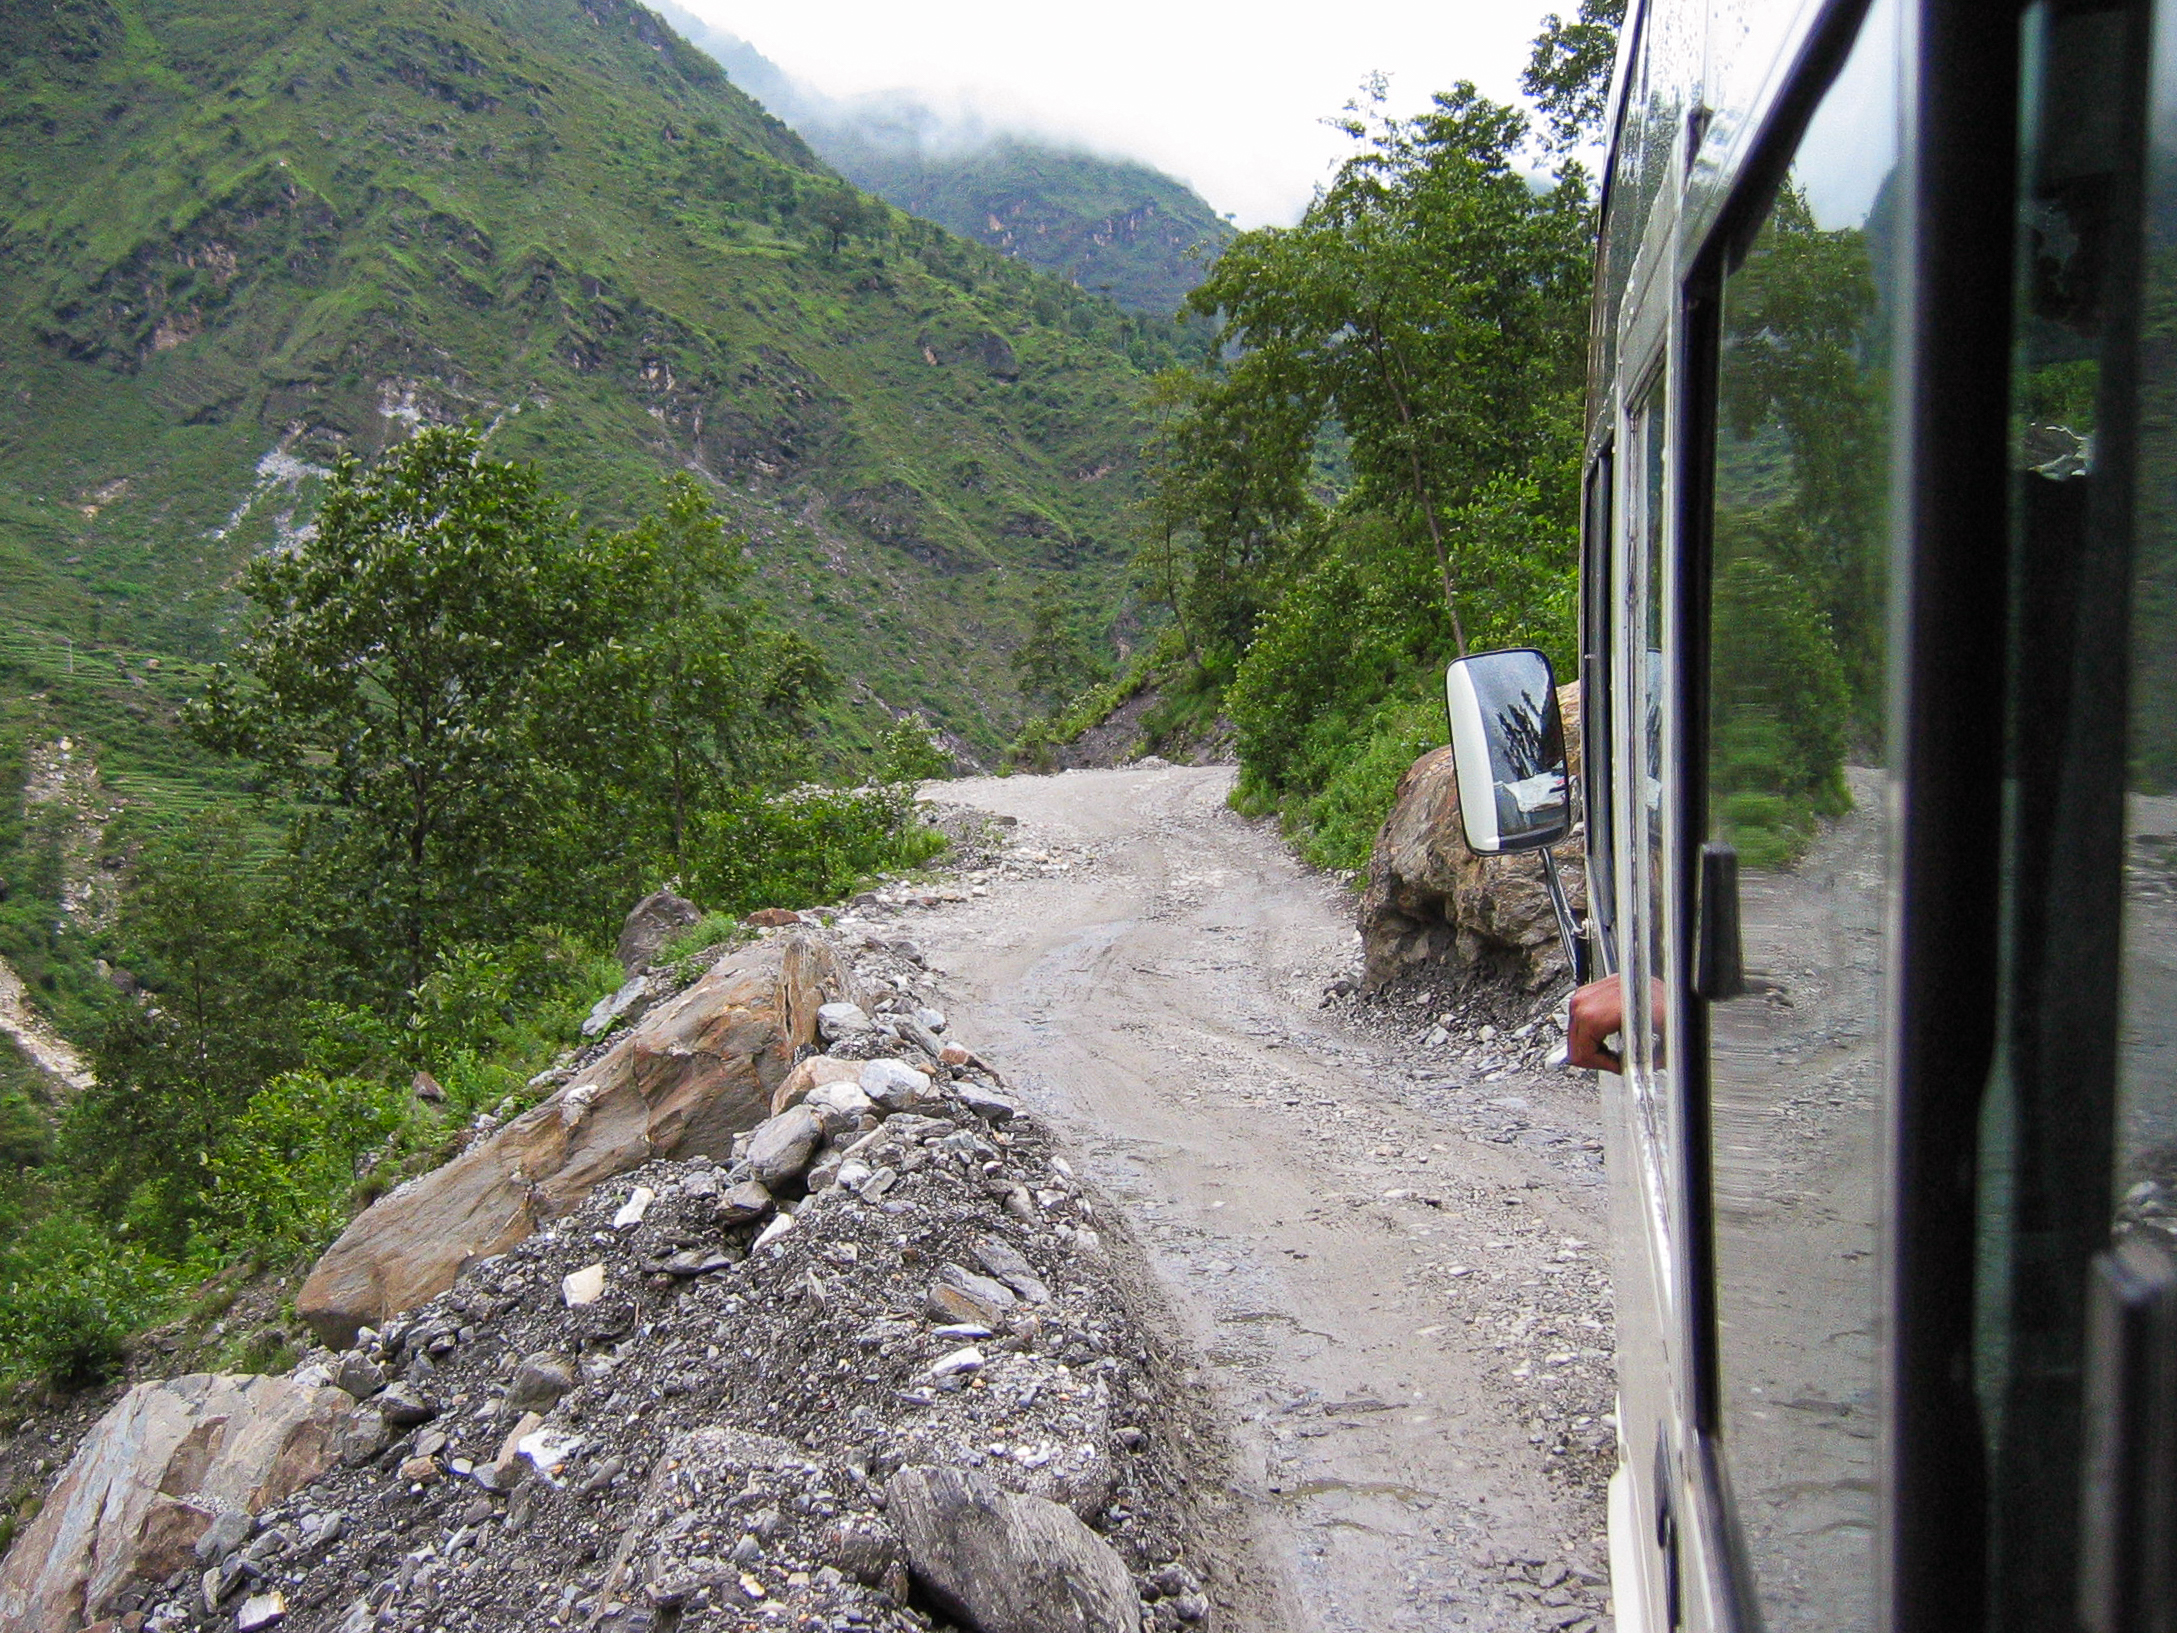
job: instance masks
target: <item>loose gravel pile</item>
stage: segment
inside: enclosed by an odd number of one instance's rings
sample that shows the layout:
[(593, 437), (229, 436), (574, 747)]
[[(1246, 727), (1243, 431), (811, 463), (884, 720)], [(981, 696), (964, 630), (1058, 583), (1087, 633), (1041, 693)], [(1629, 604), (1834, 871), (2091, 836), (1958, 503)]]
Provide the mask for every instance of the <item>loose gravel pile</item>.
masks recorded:
[[(920, 1629), (949, 1626), (888, 1512), (887, 1484), (900, 1469), (948, 1467), (1065, 1508), (1117, 1552), (1153, 1629), (1216, 1625), (1214, 1608), (1189, 1562), (1188, 1489), (1219, 1456), (1185, 1372), (1142, 1320), (1108, 1220), (1039, 1126), (1014, 1112), (993, 1075), (955, 1044), (942, 1064), (914, 1045), (944, 1018), (915, 1003), (913, 947), (872, 940), (860, 959), (871, 1011), (826, 1016), (827, 1060), (865, 1064), (744, 1137), (732, 1162), (656, 1161), (596, 1188), (583, 1206), (343, 1352), (307, 1360), (358, 1400), (340, 1431), (338, 1467), (281, 1508), (214, 1528), (199, 1559), (135, 1605), (150, 1629), (459, 1633), (469, 1629)], [(779, 1154), (813, 1123), (818, 1137)]]

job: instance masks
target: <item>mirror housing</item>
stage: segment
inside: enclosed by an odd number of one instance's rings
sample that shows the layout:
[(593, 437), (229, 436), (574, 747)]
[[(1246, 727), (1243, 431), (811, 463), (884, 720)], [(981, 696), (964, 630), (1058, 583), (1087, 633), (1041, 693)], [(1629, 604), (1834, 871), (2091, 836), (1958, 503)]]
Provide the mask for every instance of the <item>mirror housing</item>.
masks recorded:
[(1504, 650), (1471, 656), (1450, 664), (1446, 677), (1447, 712), (1465, 839), (1476, 855), (1495, 855), (1544, 848), (1565, 838), (1572, 828), (1572, 816), (1564, 734), (1552, 668), (1544, 654), (1532, 648)]

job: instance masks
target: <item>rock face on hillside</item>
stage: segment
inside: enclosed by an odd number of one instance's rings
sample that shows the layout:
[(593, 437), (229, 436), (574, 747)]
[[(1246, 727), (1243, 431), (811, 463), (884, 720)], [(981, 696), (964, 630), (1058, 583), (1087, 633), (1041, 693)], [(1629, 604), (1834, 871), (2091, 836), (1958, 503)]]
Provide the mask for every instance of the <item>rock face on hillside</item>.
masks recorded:
[(287, 1499), (332, 1464), (337, 1425), (353, 1401), (319, 1367), (290, 1378), (199, 1374), (135, 1386), (99, 1422), (0, 1569), (0, 1627), (15, 1633), (70, 1633), (109, 1614), (118, 1595), (138, 1580), (190, 1575), (237, 1549), (253, 1528), (250, 1516)]
[(815, 1040), (819, 1007), (853, 997), (853, 976), (830, 943), (815, 935), (791, 932), (727, 954), (703, 979), (651, 1013), (611, 1051), (546, 1100), (444, 1166), (396, 1190), (363, 1213), (321, 1259), (296, 1300), (297, 1313), (330, 1346), (350, 1344), (359, 1329), (444, 1291), (468, 1264), (505, 1251), (540, 1226), (578, 1206), (597, 1183), (659, 1156), (726, 1156), (736, 1134), (764, 1120), (799, 1048)]
[[(1420, 965), (1499, 976), (1535, 990), (1569, 975), (1537, 856), (1480, 857), (1468, 850), (1461, 820), (1452, 750), (1445, 746), (1419, 758), (1401, 780), (1393, 807), (1375, 841), (1359, 915), (1367, 987), (1376, 991)], [(1577, 916), (1585, 910), (1585, 881), (1581, 865), (1583, 829), (1576, 828), (1572, 838), (1557, 848), (1562, 879)], [(1577, 785), (1583, 771), (1578, 683), (1559, 688), (1570, 772)]]

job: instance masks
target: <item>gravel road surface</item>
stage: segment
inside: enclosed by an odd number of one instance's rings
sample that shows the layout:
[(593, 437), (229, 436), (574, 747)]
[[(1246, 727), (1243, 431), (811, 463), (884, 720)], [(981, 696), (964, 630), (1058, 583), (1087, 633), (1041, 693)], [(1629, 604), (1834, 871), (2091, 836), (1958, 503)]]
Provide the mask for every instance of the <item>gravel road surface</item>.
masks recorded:
[(1351, 894), (1292, 860), (1270, 824), (1246, 822), (1225, 807), (1231, 769), (1164, 767), (928, 784), (927, 796), (1006, 819), (995, 857), (939, 891), (895, 887), (878, 913), (921, 948), (958, 1036), (970, 1041), (1081, 1152), (1097, 1185), (1129, 1211), (1225, 1421), (1260, 1563), (1217, 1620), (1226, 1629), (1608, 1628), (1602, 1496), (1615, 1434), (1605, 1204), (1593, 1079), (1544, 1064), (1559, 1036), (1555, 1002), (1498, 993), (1371, 1003), (1325, 993), (1358, 970)]

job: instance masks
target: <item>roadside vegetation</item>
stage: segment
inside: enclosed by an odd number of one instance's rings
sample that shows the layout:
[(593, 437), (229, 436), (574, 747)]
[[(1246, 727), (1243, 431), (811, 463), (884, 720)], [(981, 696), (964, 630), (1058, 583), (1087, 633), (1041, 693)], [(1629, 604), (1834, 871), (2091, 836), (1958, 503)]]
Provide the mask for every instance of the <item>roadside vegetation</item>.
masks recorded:
[(1160, 694), (1141, 736), (1151, 748), (1228, 722), (1242, 767), (1235, 802), (1249, 813), (1275, 812), (1309, 860), (1334, 869), (1360, 867), (1405, 767), (1442, 739), (1442, 665), (1461, 652), (1522, 643), (1542, 647), (1569, 679), (1574, 641), (1580, 415), (1595, 196), (1576, 151), (1596, 135), (1623, 6), (1590, 0), (1573, 21), (1548, 18), (1526, 77), (1543, 125), (1460, 84), (1412, 119), (1388, 115), (1381, 84), (1368, 87), (1341, 122), (1355, 149), (1295, 226), (1238, 234), (1188, 300), (1190, 313), (1218, 327), (1209, 360), (1160, 375), (1136, 574), (1139, 591), (1169, 622), (1119, 681), (1077, 692), (1028, 727), (1014, 758), (1032, 763), (1147, 686)]
[[(757, 612), (742, 554), (691, 481), (665, 483), (655, 510), (619, 532), (583, 531), (531, 467), (486, 458), (472, 431), (424, 429), (374, 467), (349, 461), (333, 473), (314, 533), (246, 570), (246, 631), (185, 710), (183, 728), (205, 754), (232, 758), (258, 795), (254, 806), (211, 804), (146, 837), (103, 947), (134, 996), (110, 988), (84, 1031), (97, 1081), (45, 1113), (27, 1071), (0, 1080), (0, 1136), (11, 1179), (0, 1191), (0, 1380), (31, 1375), (81, 1385), (110, 1371), (129, 1332), (170, 1310), (176, 1292), (238, 1265), (297, 1265), (339, 1230), (354, 1208), (530, 1102), (529, 1080), (571, 1041), (590, 1005), (622, 978), (606, 950), (629, 903), (668, 880), (709, 909), (714, 940), (749, 908), (834, 899), (876, 874), (924, 862), (943, 842), (915, 819), (910, 788), (897, 782), (838, 788), (812, 784), (814, 712), (837, 684), (814, 647)], [(887, 766), (914, 775), (936, 755), (926, 731), (909, 721), (884, 740)]]

